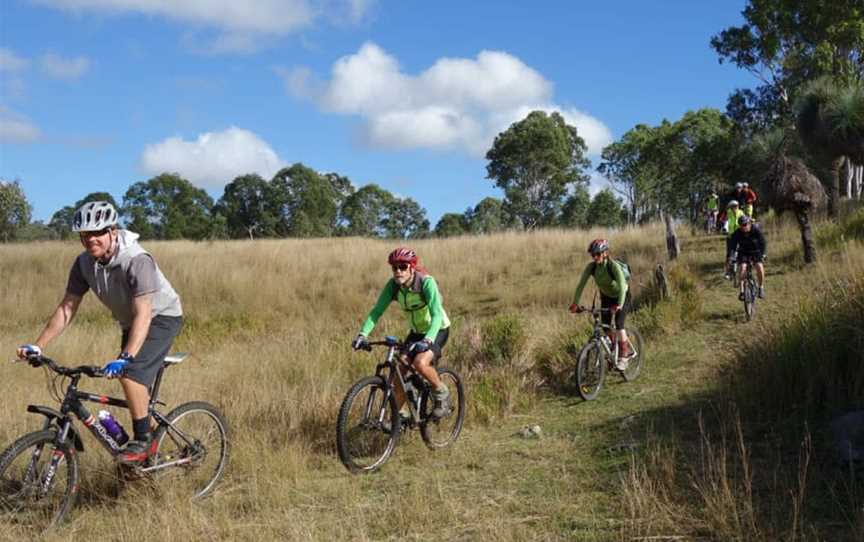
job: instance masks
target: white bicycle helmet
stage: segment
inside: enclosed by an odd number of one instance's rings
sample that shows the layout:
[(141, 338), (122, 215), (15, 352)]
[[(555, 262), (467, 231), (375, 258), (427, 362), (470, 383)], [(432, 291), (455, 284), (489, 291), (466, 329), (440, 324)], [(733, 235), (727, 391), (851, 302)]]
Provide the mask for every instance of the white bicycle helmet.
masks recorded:
[(72, 232), (79, 232), (100, 231), (112, 226), (116, 226), (118, 222), (118, 213), (111, 203), (104, 201), (94, 201), (82, 205), (75, 213), (73, 218), (72, 227)]
[(734, 206), (736, 207), (739, 206), (739, 202), (738, 201), (733, 199), (734, 200), (730, 200), (727, 205), (727, 208), (730, 208)]
[(735, 188), (738, 190), (742, 189), (744, 187), (744, 183), (740, 182), (738, 182), (735, 184)]

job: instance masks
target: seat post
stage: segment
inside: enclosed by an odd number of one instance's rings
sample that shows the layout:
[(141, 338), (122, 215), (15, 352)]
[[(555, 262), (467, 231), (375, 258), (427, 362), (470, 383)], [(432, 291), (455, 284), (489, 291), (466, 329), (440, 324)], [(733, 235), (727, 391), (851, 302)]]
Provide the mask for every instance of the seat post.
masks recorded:
[(163, 362), (162, 366), (159, 370), (153, 385), (150, 391), (150, 402), (151, 404), (156, 402), (163, 374), (166, 367)]

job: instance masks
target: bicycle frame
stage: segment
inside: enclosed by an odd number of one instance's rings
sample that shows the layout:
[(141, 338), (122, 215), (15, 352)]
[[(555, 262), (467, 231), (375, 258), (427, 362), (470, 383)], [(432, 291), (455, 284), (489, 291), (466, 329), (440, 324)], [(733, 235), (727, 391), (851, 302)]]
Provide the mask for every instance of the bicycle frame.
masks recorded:
[[(402, 390), (408, 404), (412, 422), (416, 424), (420, 424), (420, 403), (422, 396), (421, 392), (415, 395), (411, 392), (413, 387), (406, 386), (408, 380), (415, 376), (426, 385), (422, 377), (410, 363), (406, 363), (400, 360), (400, 355), (397, 351), (405, 345), (393, 337), (386, 337), (384, 341), (369, 342), (369, 346), (382, 345), (389, 347), (384, 361), (376, 365), (375, 375), (383, 378), (387, 384), (384, 400), (381, 405), (386, 405), (391, 395), (395, 393), (396, 385)], [(369, 396), (364, 413), (367, 419), (371, 412), (373, 397)], [(408, 378), (403, 378), (401, 367), (410, 373)], [(381, 411), (378, 422), (383, 422), (384, 409)], [(416, 390), (420, 392), (424, 390)]]
[[(75, 451), (83, 452), (85, 448), (73, 421), (72, 414), (85, 426), (102, 446), (114, 457), (120, 453), (121, 447), (97, 418), (84, 406), (84, 402), (88, 402), (128, 409), (128, 402), (122, 399), (80, 391), (77, 387), (82, 376), (93, 376), (99, 368), (89, 368), (91, 375), (81, 372), (69, 375), (70, 381), (58, 411), (46, 406), (28, 405), (27, 412), (40, 414), (46, 417), (43, 430), (47, 430), (56, 425), (58, 429), (57, 436), (54, 442), (55, 447), (67, 447), (70, 434)], [(168, 419), (156, 410), (156, 405), (164, 405), (157, 398), (165, 367), (159, 369), (153, 386), (149, 406), (149, 415), (153, 417), (159, 425), (172, 427), (173, 432), (191, 446), (196, 443), (171, 424)], [(193, 461), (192, 456), (168, 463), (140, 468), (140, 472), (144, 473), (179, 465)], [(55, 454), (44, 482), (45, 488), (49, 487), (62, 455)], [(58, 374), (63, 374), (54, 362), (45, 358), (44, 363)], [(34, 453), (34, 464), (42, 451)]]
[(601, 318), (601, 312), (605, 309), (592, 309), (593, 326), (592, 339), (597, 341), (603, 348), (607, 361), (617, 359), (618, 353), (618, 340), (609, 342), (607, 332), (611, 332), (614, 334), (617, 329), (612, 325), (602, 323)]

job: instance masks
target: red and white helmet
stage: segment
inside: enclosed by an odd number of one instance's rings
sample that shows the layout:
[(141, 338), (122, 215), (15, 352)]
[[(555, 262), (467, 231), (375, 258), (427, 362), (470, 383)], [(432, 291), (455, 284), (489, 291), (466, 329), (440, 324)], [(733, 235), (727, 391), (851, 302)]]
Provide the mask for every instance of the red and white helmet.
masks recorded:
[(415, 267), (418, 261), (417, 253), (413, 249), (406, 247), (398, 247), (389, 254), (388, 258), (388, 262), (391, 266), (400, 263), (408, 263), (410, 266)]
[(587, 251), (591, 254), (601, 254), (609, 249), (609, 245), (607, 239), (594, 239), (589, 245)]

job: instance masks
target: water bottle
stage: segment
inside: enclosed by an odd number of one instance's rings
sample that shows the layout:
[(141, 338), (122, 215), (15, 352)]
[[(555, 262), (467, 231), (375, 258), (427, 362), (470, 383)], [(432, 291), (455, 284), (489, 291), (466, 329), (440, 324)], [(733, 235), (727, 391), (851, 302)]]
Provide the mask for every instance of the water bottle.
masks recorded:
[(129, 439), (128, 435), (125, 430), (109, 411), (105, 410), (101, 410), (98, 414), (98, 418), (100, 422), (105, 428), (114, 440), (121, 446), (125, 444)]

